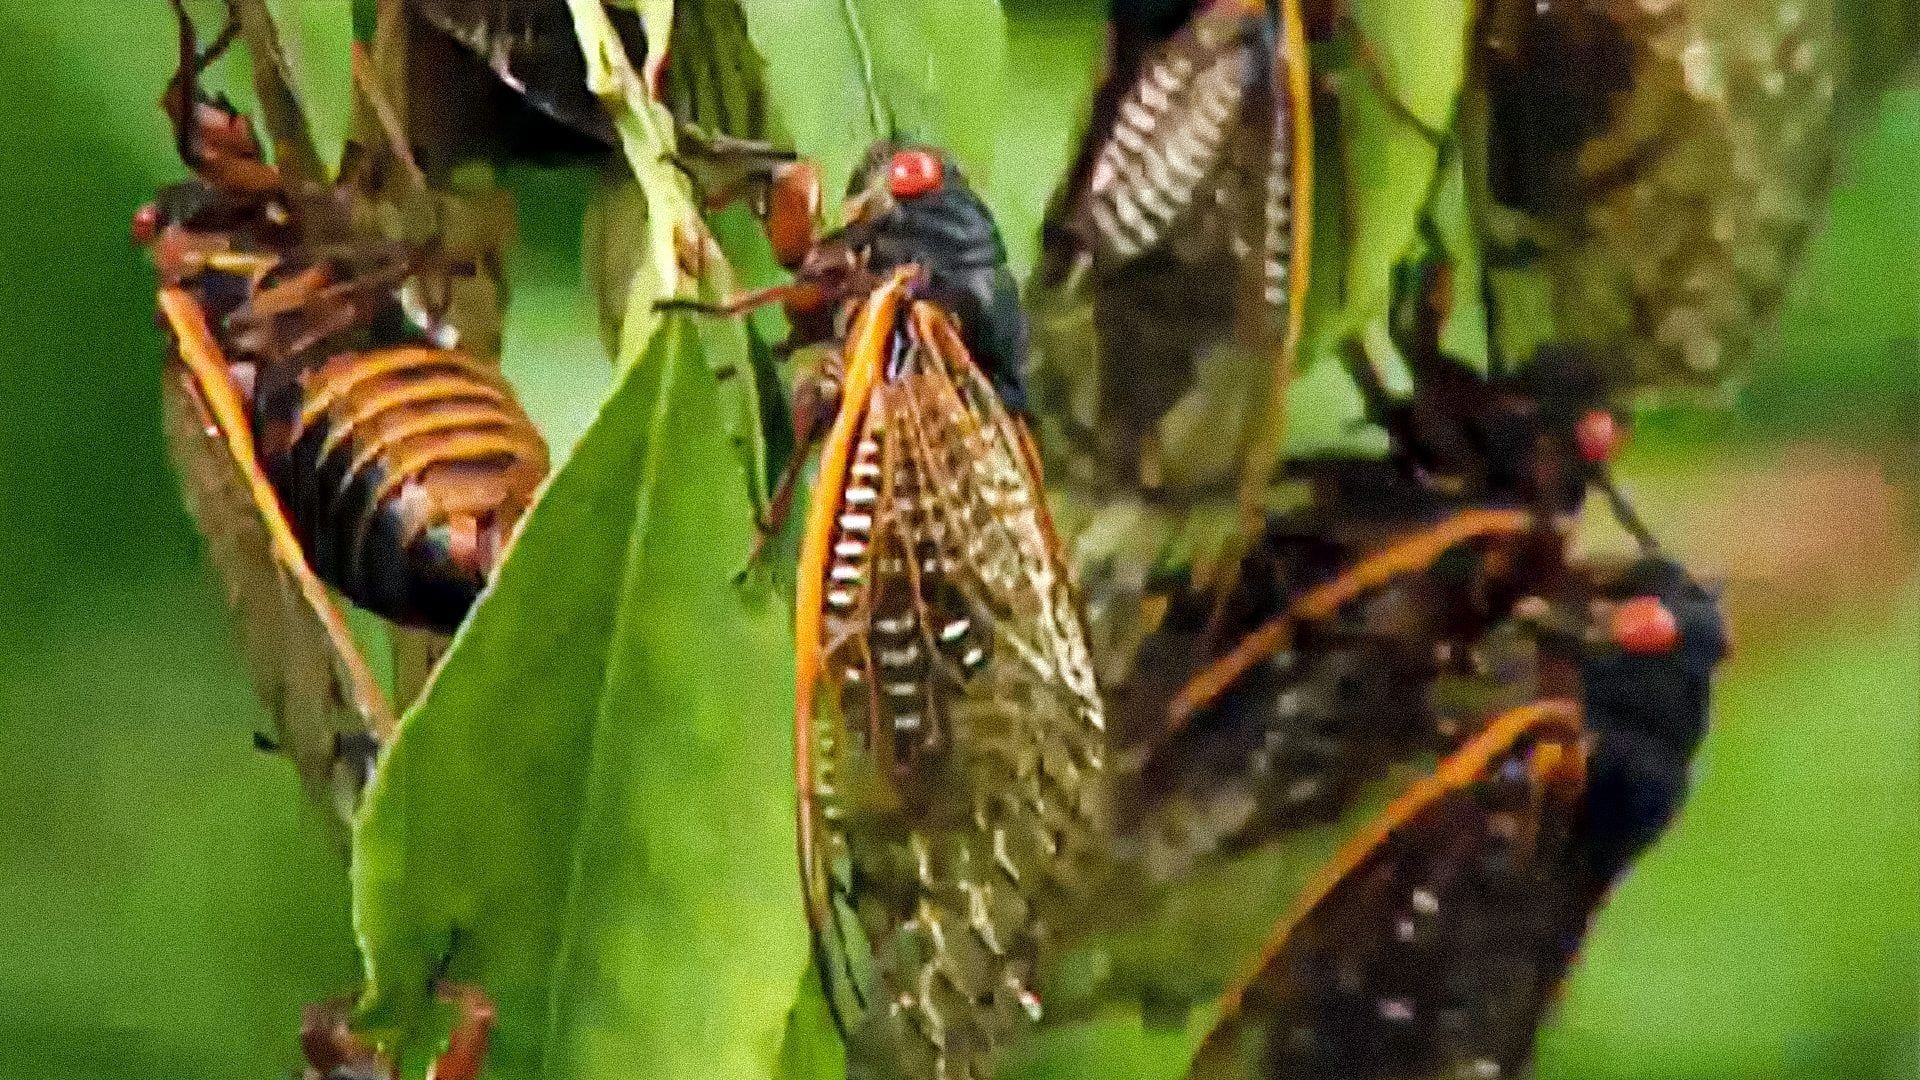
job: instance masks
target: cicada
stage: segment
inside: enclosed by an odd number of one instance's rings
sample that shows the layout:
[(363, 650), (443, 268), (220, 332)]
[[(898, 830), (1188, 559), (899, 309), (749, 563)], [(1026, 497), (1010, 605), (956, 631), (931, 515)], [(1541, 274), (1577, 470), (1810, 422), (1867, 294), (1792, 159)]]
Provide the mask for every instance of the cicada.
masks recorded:
[[(1392, 396), (1364, 353), (1354, 349), (1350, 366), (1370, 414), (1389, 436), (1385, 460), (1303, 459), (1289, 464), (1289, 474), (1310, 482), (1306, 506), (1271, 518), (1228, 606), (1223, 646), (1208, 648), (1205, 617), (1221, 609), (1176, 600), (1140, 650), (1133, 677), (1112, 701), (1117, 729), (1147, 731), (1144, 753), (1156, 756), (1138, 798), (1146, 815), (1191, 819), (1200, 804), (1238, 807), (1242, 819), (1212, 824), (1240, 843), (1278, 826), (1334, 816), (1348, 804), (1357, 784), (1423, 752), (1448, 752), (1477, 730), (1477, 723), (1432, 706), (1435, 695), (1508, 696), (1482, 641), (1524, 595), (1563, 577), (1572, 522), (1591, 486), (1606, 492), (1623, 522), (1649, 552), (1659, 546), (1614, 484), (1608, 466), (1621, 438), (1604, 373), (1579, 350), (1550, 350), (1519, 371), (1481, 375), (1440, 352), (1438, 318), (1448, 308), (1446, 267), (1438, 266), (1421, 289), (1403, 349), (1413, 376), (1412, 395)], [(1188, 826), (1186, 858), (1208, 849)], [(1233, 766), (1221, 766), (1222, 747), (1243, 747)]]
[(1593, 588), (1587, 609), (1568, 614), (1541, 634), (1543, 698), (1500, 715), (1394, 803), (1339, 854), (1276, 932), (1252, 971), (1224, 1000), (1221, 1019), (1195, 1060), (1192, 1077), (1489, 1078), (1524, 1073), (1537, 1031), (1598, 909), (1638, 855), (1669, 825), (1685, 797), (1691, 759), (1706, 728), (1711, 676), (1726, 649), (1716, 600), (1672, 561), (1651, 557)]
[(1131, 733), (1116, 784), (1124, 811), (1118, 824), (1152, 880), (1173, 880), (1210, 856), (1244, 850), (1291, 830), (1339, 819), (1368, 785), (1427, 754), (1445, 754), (1479, 730), (1487, 703), (1510, 700), (1529, 691), (1510, 642), (1488, 636), (1543, 574), (1551, 576), (1562, 555), (1564, 535), (1526, 510), (1487, 508), (1392, 524), (1307, 514), (1276, 518), (1244, 577), (1243, 595), (1259, 585), (1258, 610), (1275, 613), (1259, 623), (1233, 622), (1232, 647), (1200, 664), (1209, 607), (1200, 601), (1175, 606), (1142, 651), (1135, 680), (1109, 703), (1114, 717), (1148, 731)]
[(728, 307), (783, 300), (793, 320), (796, 344), (828, 342), (831, 354), (818, 377), (800, 382), (800, 445), (821, 441), (819, 475), (807, 510), (797, 588), (799, 834), (804, 884), (822, 981), (855, 1063), (883, 1075), (962, 1078), (988, 1076), (995, 1051), (1042, 1012), (1035, 976), (1061, 928), (1057, 917), (1096, 854), (1103, 820), (1104, 720), (1081, 614), (1044, 502), (1038, 466), (1021, 417), (1026, 329), (995, 223), (949, 157), (927, 146), (876, 145), (853, 180), (842, 229), (808, 246), (785, 246), (797, 280)]
[(1117, 679), (1154, 618), (1141, 581), (1167, 565), (1209, 588), (1232, 578), (1239, 558), (1257, 537), (1281, 444), (1286, 396), (1301, 332), (1311, 218), (1311, 110), (1306, 49), (1297, 3), (1212, 0), (1186, 5), (1114, 3), (1113, 51), (1075, 166), (1048, 217), (1035, 301), (1040, 337), (1035, 376), (1042, 435), (1056, 497), (1075, 519), (1075, 535), (1126, 532), (1125, 550), (1111, 559), (1089, 554), (1080, 572), (1101, 624), (1103, 675)]
[[(547, 468), (546, 446), (492, 365), (435, 341), (450, 332), (431, 317), (421, 324), (409, 285), (428, 276), (426, 252), (366, 235), (357, 223), (355, 187), (305, 171), (316, 160), (265, 14), (257, 0), (245, 0), (230, 11), (228, 27), (204, 54), (180, 2), (180, 65), (165, 99), (180, 150), (196, 178), (168, 189), (135, 219), (160, 278), (159, 308), (172, 343), (162, 390), (171, 448), (190, 506), (235, 607), (259, 693), (275, 720), (275, 741), (293, 757), (308, 785), (349, 813), (375, 746), (393, 730), (393, 707), (367, 670), (328, 587), (400, 626), (445, 633), (457, 626), (490, 574)], [(245, 117), (198, 90), (199, 76), (242, 28), (246, 28), (281, 150), (270, 164)]]

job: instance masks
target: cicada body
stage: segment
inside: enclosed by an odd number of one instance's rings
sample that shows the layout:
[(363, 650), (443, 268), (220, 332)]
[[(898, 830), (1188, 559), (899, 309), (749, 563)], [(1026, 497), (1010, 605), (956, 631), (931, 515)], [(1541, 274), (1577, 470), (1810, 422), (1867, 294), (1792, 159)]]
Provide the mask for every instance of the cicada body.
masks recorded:
[(1201, 647), (1208, 611), (1201, 603), (1174, 607), (1142, 653), (1138, 677), (1109, 704), (1114, 718), (1150, 730), (1115, 733), (1129, 767), (1118, 781), (1120, 829), (1141, 857), (1149, 879), (1170, 881), (1209, 857), (1241, 851), (1287, 832), (1340, 819), (1370, 784), (1422, 756), (1449, 752), (1477, 733), (1495, 704), (1524, 702), (1533, 689), (1524, 654), (1492, 632), (1540, 573), (1558, 567), (1563, 539), (1526, 511), (1492, 509), (1457, 513), (1425, 526), (1404, 525), (1382, 538), (1328, 536), (1348, 522), (1278, 519), (1243, 581), (1268, 583), (1260, 608), (1278, 612), (1258, 625), (1231, 624), (1233, 646), (1207, 662)]
[(1604, 614), (1572, 636), (1550, 631), (1541, 640), (1543, 676), (1551, 696), (1502, 714), (1396, 802), (1342, 851), (1275, 934), (1250, 975), (1227, 994), (1219, 1021), (1190, 1073), (1198, 1078), (1320, 1076), (1345, 1078), (1492, 1077), (1524, 1074), (1539, 1027), (1599, 907), (1637, 856), (1669, 825), (1686, 792), (1689, 763), (1705, 728), (1711, 675), (1726, 648), (1717, 603), (1675, 563), (1647, 558), (1588, 597)]
[[(1516, 683), (1498, 677), (1499, 661), (1482, 642), (1523, 596), (1563, 577), (1571, 522), (1592, 485), (1606, 492), (1631, 528), (1644, 530), (1611, 483), (1607, 465), (1620, 440), (1603, 375), (1581, 352), (1552, 349), (1518, 372), (1482, 375), (1440, 353), (1437, 316), (1447, 305), (1425, 295), (1404, 349), (1413, 378), (1412, 395), (1393, 396), (1357, 348), (1350, 366), (1370, 414), (1389, 436), (1386, 460), (1306, 459), (1289, 463), (1289, 474), (1310, 482), (1306, 507), (1273, 517), (1225, 606), (1176, 598), (1138, 651), (1132, 678), (1115, 692), (1111, 710), (1123, 746), (1146, 734), (1146, 752), (1158, 759), (1136, 800), (1145, 815), (1186, 822), (1186, 842), (1166, 848), (1194, 858), (1212, 844), (1190, 826), (1202, 805), (1237, 807), (1241, 817), (1210, 826), (1218, 842), (1245, 843), (1277, 829), (1339, 815), (1361, 783), (1423, 753), (1447, 753), (1478, 730), (1478, 720), (1432, 706), (1438, 696), (1511, 699)], [(1427, 292), (1444, 291), (1444, 272), (1431, 275)]]
[(487, 584), (513, 529), (548, 470), (547, 447), (496, 369), (458, 350), (398, 344), (332, 356), (300, 370), (282, 401), (264, 393), (256, 396), (255, 429), (263, 435), (263, 463), (315, 571), (357, 605), (400, 624), (452, 633)]
[[(1388, 456), (1404, 488), (1423, 491), (1433, 508), (1525, 507), (1551, 518), (1574, 515), (1581, 509), (1590, 486), (1609, 484), (1608, 466), (1625, 439), (1616, 409), (1624, 384), (1590, 348), (1543, 346), (1520, 366), (1497, 362), (1489, 373), (1480, 372), (1444, 352), (1441, 324), (1454, 303), (1454, 276), (1451, 264), (1436, 260), (1423, 267), (1407, 300), (1398, 342), (1410, 376), (1411, 393), (1392, 394), (1364, 349), (1354, 345), (1346, 351), (1347, 368), (1361, 395), (1367, 417), (1387, 434)], [(1343, 473), (1365, 475), (1341, 462), (1328, 470), (1309, 462), (1294, 466), (1296, 474), (1341, 484)], [(1322, 491), (1322, 499), (1343, 499), (1336, 491)], [(1352, 503), (1358, 493), (1343, 496)]]
[(1046, 219), (1042, 259), (1030, 296), (1035, 315), (1034, 416), (1054, 505), (1088, 609), (1102, 684), (1123, 694), (1167, 611), (1201, 595), (1210, 603), (1210, 643), (1225, 629), (1220, 615), (1244, 557), (1260, 538), (1284, 427), (1284, 408), (1304, 313), (1311, 198), (1311, 121), (1306, 49), (1296, 3), (1213, 0), (1203, 3), (1114, 3), (1109, 62), (1076, 163)]
[[(1239, 530), (1251, 541), (1278, 457), (1287, 385), (1301, 329), (1310, 221), (1311, 134), (1305, 47), (1296, 4), (1218, 0), (1198, 5), (1170, 37), (1167, 5), (1115, 5), (1115, 51), (1074, 170), (1048, 218), (1035, 302), (1040, 333), (1035, 378), (1043, 444), (1057, 498), (1095, 518), (1123, 512), (1155, 520), (1164, 546), (1190, 546), (1183, 559), (1200, 579), (1246, 546), (1194, 538)], [(1146, 572), (1123, 566), (1114, 571), (1114, 605), (1132, 604), (1124, 574)], [(1084, 567), (1093, 604), (1103, 606), (1107, 587), (1092, 565)], [(1224, 516), (1229, 528), (1193, 528), (1210, 515)]]
[[(173, 343), (164, 390), (171, 446), (196, 517), (236, 608), (259, 692), (276, 719), (276, 741), (292, 754), (309, 784), (349, 808), (365, 769), (372, 749), (393, 728), (393, 707), (371, 678), (327, 586), (400, 625), (448, 633), (463, 619), (547, 469), (545, 445), (495, 370), (458, 350), (432, 344), (444, 328), (415, 320), (408, 287), (424, 267), (414, 248), (356, 234), (353, 189), (283, 174), (284, 165), (269, 164), (244, 117), (197, 90), (197, 77), (232, 35), (202, 56), (182, 10), (182, 60), (167, 100), (183, 155), (197, 178), (170, 188), (135, 221), (160, 276), (160, 311)], [(273, 125), (278, 132), (305, 131), (297, 112)], [(286, 86), (261, 97), (295, 107)], [(272, 78), (276, 63), (256, 56), (256, 68)], [(252, 39), (272, 45), (269, 26)]]

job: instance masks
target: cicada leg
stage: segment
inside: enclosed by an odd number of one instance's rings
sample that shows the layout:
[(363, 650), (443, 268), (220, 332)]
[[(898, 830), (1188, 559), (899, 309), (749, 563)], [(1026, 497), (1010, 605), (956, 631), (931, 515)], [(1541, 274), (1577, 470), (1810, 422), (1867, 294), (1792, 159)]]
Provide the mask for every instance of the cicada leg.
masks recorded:
[(392, 1065), (371, 1042), (353, 1032), (348, 1024), (353, 1004), (350, 998), (338, 998), (304, 1009), (299, 1041), (308, 1065), (303, 1074), (304, 1080), (333, 1080), (344, 1077), (390, 1078), (396, 1075)]
[(497, 1009), (487, 994), (476, 986), (442, 982), (438, 992), (439, 999), (454, 1006), (457, 1011), (455, 1023), (450, 1033), (447, 1048), (434, 1060), (426, 1075), (428, 1080), (475, 1080), (484, 1064), (493, 1028), (497, 1019)]
[(790, 514), (799, 476), (808, 458), (808, 450), (828, 429), (840, 408), (840, 383), (837, 373), (829, 368), (796, 378), (792, 407), (794, 431), (793, 452), (783, 467), (769, 498), (764, 514), (757, 523), (757, 533), (749, 554), (749, 566), (757, 563), (767, 542), (781, 530)]

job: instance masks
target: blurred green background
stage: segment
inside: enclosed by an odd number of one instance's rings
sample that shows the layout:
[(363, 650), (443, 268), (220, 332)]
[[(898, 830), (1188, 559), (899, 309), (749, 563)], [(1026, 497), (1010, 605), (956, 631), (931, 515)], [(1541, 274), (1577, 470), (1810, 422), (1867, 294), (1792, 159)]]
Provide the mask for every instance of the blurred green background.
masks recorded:
[[(126, 235), (128, 214), (179, 170), (154, 101), (172, 67), (172, 25), (160, 0), (7, 1), (0, 12), (0, 212), (0, 606), (0, 1077), (278, 1077), (295, 1071), (298, 1006), (351, 989), (356, 975), (343, 875), (283, 762), (251, 749), (255, 706), (161, 448), (157, 394), (163, 343), (152, 322), (152, 275)], [(1920, 399), (1920, 90), (1897, 91), (1847, 142), (1826, 226), (1813, 245), (1777, 342), (1733, 414), (1661, 413), (1641, 423), (1626, 472), (1678, 550), (1727, 580), (1737, 639), (1691, 808), (1606, 910), (1544, 1047), (1540, 1075), (1551, 1078), (1920, 1077), (1920, 578), (1915, 559), (1916, 439)], [(608, 376), (575, 275), (586, 179), (555, 173), (516, 176), (524, 199), (508, 369), (555, 441), (567, 445), (590, 416)]]

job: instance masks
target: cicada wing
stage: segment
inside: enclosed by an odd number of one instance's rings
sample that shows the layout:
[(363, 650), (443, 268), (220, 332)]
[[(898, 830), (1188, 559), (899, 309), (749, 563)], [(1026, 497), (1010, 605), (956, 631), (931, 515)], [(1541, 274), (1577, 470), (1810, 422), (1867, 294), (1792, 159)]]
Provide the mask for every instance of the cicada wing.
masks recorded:
[(992, 1053), (1040, 1010), (1034, 974), (1053, 936), (1046, 919), (1069, 891), (1101, 822), (1102, 717), (1080, 620), (1019, 431), (967, 354), (948, 315), (919, 303), (884, 338), (861, 338), (883, 306), (874, 299), (856, 323), (848, 371), (876, 365), (883, 344), (890, 369), (883, 380), (849, 374), (849, 391), (865, 385), (866, 403), (837, 444), (845, 467), (832, 498), (831, 545), (802, 569), (823, 579), (820, 655), (807, 735), (816, 764), (804, 780), (817, 827), (808, 861), (828, 887), (815, 903), (827, 979), (854, 1055), (909, 1077), (983, 1076)]
[(1534, 1036), (1603, 892), (1585, 871), (1579, 849), (1586, 762), (1576, 708), (1570, 702), (1544, 701), (1512, 711), (1442, 762), (1435, 775), (1408, 792), (1338, 856), (1292, 918), (1281, 925), (1251, 975), (1227, 994), (1219, 1020), (1188, 1073), (1193, 1080), (1305, 1076), (1362, 1080), (1516, 1076), (1531, 1056)]
[(422, 695), (451, 645), (452, 636), (435, 630), (389, 624), (388, 630), (393, 661), (393, 697), (397, 710), (404, 712)]
[[(1300, 337), (1311, 219), (1311, 135), (1306, 53), (1296, 4), (1217, 0), (1201, 7), (1177, 33), (1147, 50), (1103, 91), (1075, 178), (1048, 222), (1049, 247), (1039, 293), (1058, 292), (1060, 302), (1040, 305), (1073, 312), (1085, 281), (1093, 318), (1041, 320), (1035, 393), (1059, 404), (1045, 427), (1050, 455), (1067, 457), (1067, 483), (1089, 473), (1101, 478), (1093, 504), (1108, 508), (1136, 489), (1159, 496), (1145, 517), (1193, 549), (1180, 558), (1221, 597), (1230, 590), (1238, 559), (1254, 546), (1284, 434), (1286, 397)], [(1123, 613), (1137, 605), (1121, 594), (1108, 608)], [(1234, 491), (1232, 510), (1218, 492)], [(1167, 551), (1143, 538), (1138, 546)]]
[[(1831, 184), (1846, 84), (1842, 24), (1827, 18), (1720, 19), (1712, 4), (1680, 4), (1657, 15), (1637, 7), (1498, 0), (1483, 8), (1474, 70), (1485, 112), (1486, 197), (1510, 225), (1492, 252), (1506, 274), (1538, 273), (1552, 302), (1553, 341), (1593, 347), (1618, 386), (1661, 394), (1703, 390), (1720, 401), (1771, 332)], [(1909, 56), (1919, 21), (1910, 7), (1878, 25), (1901, 28), (1907, 43), (1887, 54)], [(1707, 94), (1687, 82), (1702, 54), (1718, 58)]]
[[(406, 0), (425, 21), (475, 54), (509, 87), (521, 93), (535, 107), (566, 126), (609, 146), (618, 140), (606, 110), (587, 87), (586, 65), (565, 0)], [(647, 55), (638, 19), (632, 12), (610, 7), (608, 13), (637, 70)]]
[(181, 477), (187, 503), (224, 586), (259, 697), (273, 718), (274, 738), (294, 762), (308, 790), (348, 819), (366, 779), (373, 748), (392, 734), (394, 723), (391, 706), (373, 679), (330, 593), (312, 572), (256, 457), (246, 413), (202, 310), (184, 291), (169, 288), (160, 296), (176, 345), (166, 367), (162, 399), (169, 449)]

